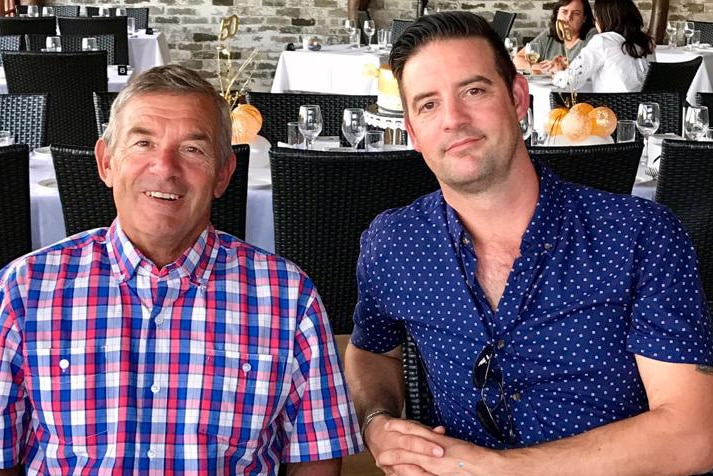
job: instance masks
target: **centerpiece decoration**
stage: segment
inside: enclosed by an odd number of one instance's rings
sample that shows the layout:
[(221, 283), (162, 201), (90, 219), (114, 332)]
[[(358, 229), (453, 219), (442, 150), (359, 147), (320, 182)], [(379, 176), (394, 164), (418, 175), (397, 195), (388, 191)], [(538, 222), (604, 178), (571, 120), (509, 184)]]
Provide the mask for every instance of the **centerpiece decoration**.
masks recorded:
[[(225, 46), (223, 42), (235, 36), (238, 30), (239, 18), (235, 15), (221, 18), (219, 38), (220, 43), (217, 48), (217, 73), (221, 95), (231, 107), (232, 133), (232, 144), (252, 143), (257, 137), (263, 122), (262, 115), (256, 107), (246, 102), (246, 87), (255, 72), (256, 66), (254, 60), (258, 53), (257, 48), (253, 50), (245, 61), (234, 71), (233, 65), (234, 61), (230, 49)], [(252, 65), (252, 70), (247, 74), (247, 68)], [(243, 81), (245, 74), (247, 78)]]
[[(550, 110), (545, 128), (549, 137), (548, 141), (550, 145), (600, 144), (613, 142), (611, 135), (616, 129), (617, 123), (616, 114), (609, 108), (605, 106), (595, 107), (587, 103), (577, 103), (577, 90), (570, 85), (569, 98), (562, 98), (566, 107), (558, 107)], [(572, 35), (568, 25), (565, 21), (557, 20), (556, 29), (558, 37), (563, 43), (572, 39)], [(565, 47), (565, 62), (569, 67), (569, 59)]]

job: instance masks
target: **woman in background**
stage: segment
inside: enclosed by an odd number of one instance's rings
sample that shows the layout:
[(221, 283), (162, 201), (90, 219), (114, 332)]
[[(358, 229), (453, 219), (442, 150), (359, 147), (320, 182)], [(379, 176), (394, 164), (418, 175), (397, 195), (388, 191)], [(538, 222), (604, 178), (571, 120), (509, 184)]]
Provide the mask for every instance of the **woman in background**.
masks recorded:
[(632, 0), (596, 0), (594, 7), (595, 25), (599, 33), (592, 38), (566, 70), (556, 65), (553, 82), (556, 86), (580, 88), (587, 80), (592, 79), (592, 92), (633, 92), (640, 91), (647, 73), (650, 60), (654, 60), (654, 43), (652, 38), (643, 31), (643, 20), (640, 12)]
[[(594, 17), (588, 0), (558, 0), (554, 6), (550, 20), (549, 29), (544, 31), (531, 41), (540, 45), (540, 62), (534, 65), (534, 71), (551, 72), (554, 64), (560, 64), (562, 68), (566, 67), (565, 58), (573, 59), (596, 32), (594, 28)], [(562, 42), (558, 37), (555, 23), (559, 20), (566, 22), (571, 33), (571, 39)], [(529, 65), (525, 56), (525, 51), (523, 47), (515, 56), (513, 61), (518, 69), (528, 69)]]

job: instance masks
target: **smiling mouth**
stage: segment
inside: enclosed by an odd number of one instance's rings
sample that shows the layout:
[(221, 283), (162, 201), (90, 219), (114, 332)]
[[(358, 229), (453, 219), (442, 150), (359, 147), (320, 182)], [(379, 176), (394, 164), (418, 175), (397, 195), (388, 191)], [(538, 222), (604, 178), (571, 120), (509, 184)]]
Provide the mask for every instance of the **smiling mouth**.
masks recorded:
[(478, 142), (481, 139), (473, 137), (469, 137), (458, 141), (451, 144), (446, 148), (446, 152), (450, 152), (450, 151), (459, 149), (465, 146), (466, 147)]
[(182, 196), (175, 194), (156, 191), (143, 192), (146, 196), (163, 200), (172, 201), (178, 200)]

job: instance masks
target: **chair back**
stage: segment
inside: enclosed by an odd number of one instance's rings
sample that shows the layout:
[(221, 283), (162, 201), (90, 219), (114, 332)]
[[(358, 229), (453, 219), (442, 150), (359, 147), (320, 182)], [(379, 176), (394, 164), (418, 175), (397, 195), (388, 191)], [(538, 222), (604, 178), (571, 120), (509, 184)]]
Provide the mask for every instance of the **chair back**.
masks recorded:
[[(588, 103), (595, 107), (607, 106), (614, 112), (619, 120), (636, 120), (639, 104), (645, 102), (655, 102), (660, 104), (661, 118), (658, 133), (666, 133), (681, 134), (682, 126), (683, 96), (675, 92), (659, 91), (657, 92), (632, 92), (610, 93), (577, 93), (577, 101), (581, 103)], [(553, 93), (550, 96), (551, 107), (566, 106), (565, 100), (569, 99), (569, 94)]]
[(494, 15), (491, 25), (493, 29), (501, 40), (505, 40), (509, 34), (514, 23), (516, 17), (516, 13), (508, 12), (497, 10)]
[(129, 7), (131, 8), (126, 8), (127, 16), (135, 19), (135, 27), (137, 30), (142, 29), (144, 30), (148, 28), (149, 24), (149, 7)]
[(249, 144), (232, 145), (237, 160), (237, 164), (228, 187), (223, 195), (212, 202), (211, 221), (217, 230), (223, 231), (243, 240), (245, 239), (248, 172), (250, 151)]
[(115, 46), (114, 45), (114, 35), (86, 35), (65, 34), (60, 37), (63, 52), (78, 52), (82, 51), (82, 40), (89, 37), (96, 38), (97, 42), (98, 51), (106, 51), (107, 55), (107, 64), (109, 65), (116, 64), (114, 57)]
[(270, 151), (273, 191), (273, 204), (276, 253), (291, 260), (303, 269), (313, 280), (322, 298), (335, 334), (350, 334), (353, 327), (353, 314), (357, 299), (356, 266), (360, 245), (360, 236), (377, 214), (387, 209), (407, 205), (418, 197), (438, 189), (438, 183), (419, 153), (412, 151), (391, 151), (374, 153), (324, 152), (272, 147)]
[(713, 44), (713, 22), (695, 21), (694, 24), (694, 30), (701, 30), (701, 36), (700, 41), (703, 43)]
[(46, 94), (0, 94), (0, 130), (8, 130), (14, 132), (16, 143), (26, 144), (32, 149), (47, 145), (48, 98)]
[(0, 66), (2, 66), (2, 51), (20, 51), (22, 42), (22, 35), (7, 35), (5, 36), (0, 36)]
[(69, 144), (90, 146), (96, 142), (94, 111), (92, 96), (92, 91), (107, 91), (107, 78), (106, 51), (92, 51), (94, 52), (47, 53), (25, 52), (5, 52), (5, 69), (9, 93), (48, 93), (49, 102), (48, 140), (50, 144)]
[(323, 129), (320, 136), (341, 136), (341, 125), (344, 108), (357, 107), (366, 109), (368, 105), (376, 103), (376, 96), (364, 95), (360, 96), (332, 94), (307, 93), (309, 94), (252, 92), (249, 95), (249, 102), (259, 110), (263, 118), (263, 124), (259, 134), (267, 139), (274, 148), (278, 141), (286, 142), (287, 128), (287, 122), (298, 120), (299, 109), (301, 105), (315, 104), (320, 105), (323, 119)]
[(705, 106), (709, 109), (709, 113), (713, 113), (713, 93), (707, 92), (698, 92), (696, 95), (697, 105), (701, 106)]
[(706, 297), (709, 303), (713, 303), (713, 186), (713, 142), (663, 140), (655, 200), (671, 209), (679, 218), (692, 239), (699, 260), (700, 272)]
[(93, 92), (93, 100), (96, 125), (97, 137), (102, 136), (102, 124), (109, 122), (110, 118), (111, 107), (119, 92), (100, 91), (102, 92)]
[(56, 35), (56, 22), (55, 17), (0, 17), (0, 36), (13, 35), (21, 35), (21, 41), (20, 50), (24, 50), (28, 49), (27, 42), (23, 35), (36, 35), (43, 40), (47, 36)]
[(52, 7), (54, 7), (55, 17), (78, 17), (80, 12), (80, 5), (56, 5)]
[(0, 269), (14, 259), (32, 251), (29, 179), (29, 147), (25, 144), (15, 144), (8, 146), (0, 147), (0, 162), (2, 169), (0, 176), (0, 219)]
[(127, 24), (126, 17), (121, 16), (119, 17), (74, 17), (76, 18), (63, 17), (57, 18), (57, 20), (61, 34), (81, 35), (85, 36), (112, 35), (114, 38), (114, 45), (113, 64), (129, 65)]
[(405, 397), (405, 408), (406, 418), (417, 421), (425, 425), (433, 427), (439, 424), (434, 414), (433, 397), (427, 382), (426, 373), (423, 365), (416, 345), (411, 336), (407, 333), (405, 342), (401, 345), (402, 355), (402, 367), (404, 383)]
[(529, 155), (555, 172), (562, 180), (610, 192), (622, 194), (631, 194), (643, 148), (643, 141), (634, 142), (587, 146), (545, 147), (528, 147)]
[(401, 35), (413, 22), (412, 20), (396, 19), (392, 19), (391, 36), (391, 41), (393, 45), (396, 41)]
[(93, 147), (89, 147), (58, 145), (51, 145), (51, 151), (66, 230), (67, 237), (92, 228), (109, 226), (117, 215), (113, 197), (112, 189), (106, 186), (99, 175)]
[(699, 56), (691, 60), (683, 62), (669, 63), (654, 62), (650, 63), (648, 71), (642, 87), (642, 92), (665, 91), (672, 91), (678, 93), (685, 99), (694, 77), (697, 73), (703, 58)]

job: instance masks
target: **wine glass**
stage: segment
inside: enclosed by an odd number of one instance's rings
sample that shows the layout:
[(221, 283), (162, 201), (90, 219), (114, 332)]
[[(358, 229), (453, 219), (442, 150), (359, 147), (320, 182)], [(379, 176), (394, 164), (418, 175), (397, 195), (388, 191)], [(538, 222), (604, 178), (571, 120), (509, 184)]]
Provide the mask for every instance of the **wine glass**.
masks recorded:
[(636, 122), (637, 128), (644, 138), (645, 149), (642, 158), (642, 164), (648, 164), (648, 137), (655, 133), (658, 129), (660, 124), (660, 108), (658, 103), (652, 102), (645, 103), (639, 103)]
[(62, 50), (61, 44), (61, 40), (59, 36), (47, 36), (46, 39), (46, 47), (45, 52), (61, 52)]
[(371, 39), (375, 32), (375, 22), (372, 20), (365, 20), (363, 26), (363, 30), (365, 35), (366, 34), (368, 38), (368, 50), (371, 50)]
[(345, 19), (343, 25), (343, 27), (346, 32), (348, 36), (347, 42), (349, 42), (352, 35), (356, 32), (357, 26), (357, 24), (355, 20), (351, 19)]
[(708, 108), (704, 106), (692, 106), (687, 108), (684, 123), (684, 127), (685, 135), (687, 139), (699, 141), (706, 137), (708, 131), (709, 121)]
[(517, 38), (513, 33), (504, 39), (504, 45), (510, 55), (512, 61), (513, 57), (514, 58), (517, 53), (518, 47), (518, 42)]
[(532, 73), (532, 65), (536, 64), (539, 61), (541, 52), (539, 43), (535, 42), (530, 42), (525, 45), (525, 56), (530, 66), (530, 73)]
[(691, 47), (690, 42), (695, 30), (694, 22), (689, 21), (685, 21), (687, 22), (684, 22), (684, 27), (683, 31), (686, 38), (686, 49), (690, 51)]
[(366, 133), (366, 123), (363, 109), (359, 108), (346, 108), (343, 113), (342, 130), (345, 137), (355, 151), (356, 151), (358, 145), (364, 137)]
[(98, 46), (97, 39), (96, 37), (85, 37), (87, 38), (82, 38), (82, 51), (96, 51), (98, 50)]
[(320, 105), (305, 105), (300, 106), (298, 124), (299, 129), (305, 139), (306, 149), (312, 149), (312, 143), (321, 132), (323, 125), (321, 110)]
[(676, 44), (677, 28), (675, 22), (669, 21), (667, 23), (666, 30), (668, 37), (668, 43), (669, 47), (675, 48)]
[(527, 113), (519, 123), (522, 136), (525, 141), (531, 136), (533, 128), (533, 114), (532, 109), (528, 108)]

